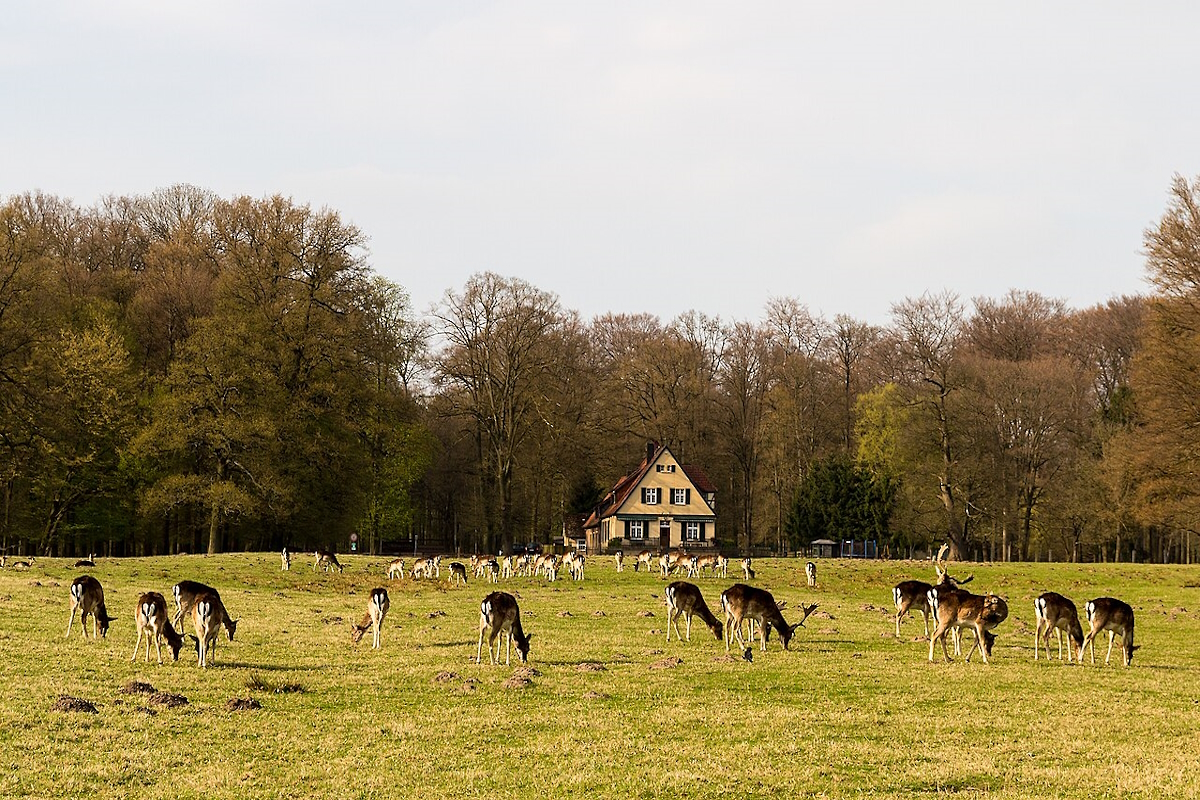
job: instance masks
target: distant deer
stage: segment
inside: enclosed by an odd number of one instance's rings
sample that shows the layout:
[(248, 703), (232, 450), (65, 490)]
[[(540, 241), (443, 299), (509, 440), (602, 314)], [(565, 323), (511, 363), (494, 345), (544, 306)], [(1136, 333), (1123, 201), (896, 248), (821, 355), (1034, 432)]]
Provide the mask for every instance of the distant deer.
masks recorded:
[(485, 633), (488, 634), (489, 653), (492, 664), (497, 664), (500, 646), (496, 641), (497, 637), (507, 636), (506, 665), (510, 664), (512, 645), (515, 640), (520, 660), (527, 662), (532, 634), (526, 635), (522, 628), (518, 603), (513, 595), (503, 592), (492, 592), (482, 600), (477, 653), (477, 663), (481, 663), (481, 654)]
[(766, 632), (771, 626), (778, 632), (784, 649), (788, 649), (796, 628), (803, 626), (805, 620), (819, 606), (801, 606), (805, 616), (795, 625), (788, 625), (772, 595), (767, 591), (742, 584), (735, 584), (721, 594), (721, 606), (725, 614), (725, 641), (727, 653), (730, 648), (731, 641), (735, 636), (742, 650), (746, 647), (741, 632), (742, 620), (750, 620), (758, 623), (763, 629), (761, 640), (762, 650), (766, 652)]
[(717, 639), (723, 639), (723, 624), (712, 613), (706, 604), (700, 590), (696, 585), (682, 581), (677, 581), (668, 585), (666, 592), (666, 603), (668, 615), (667, 628), (667, 641), (670, 642), (670, 633), (673, 625), (678, 640), (682, 641), (684, 637), (680, 635), (677, 622), (679, 616), (684, 614), (686, 621), (687, 640), (690, 641), (690, 628), (693, 615), (698, 615), (709, 628)]
[(805, 572), (807, 581), (807, 585), (811, 588), (816, 586), (817, 579), (816, 576), (817, 572), (815, 563), (811, 561), (808, 561), (805, 568)]
[(381, 627), (390, 608), (390, 602), (386, 588), (378, 587), (371, 590), (368, 602), (367, 612), (360, 624), (353, 626), (352, 641), (357, 644), (363, 637), (368, 630), (372, 630), (373, 640), (372, 649), (381, 649)]
[(718, 574), (723, 578), (728, 578), (728, 570), (729, 558), (723, 555), (717, 554), (714, 572), (714, 577)]
[(225, 628), (229, 641), (233, 641), (238, 621), (231, 620), (219, 596), (213, 593), (203, 593), (195, 599), (192, 611), (197, 643), (198, 665), (205, 669), (215, 658), (216, 645), (221, 628)]
[(86, 620), (90, 614), (93, 619), (93, 630), (92, 639), (106, 637), (110, 624), (116, 617), (109, 616), (106, 609), (103, 589), (99, 581), (91, 575), (84, 575), (75, 579), (70, 588), (70, 616), (65, 638), (69, 638), (71, 629), (76, 612), (80, 613), (82, 635), (87, 638)]
[(429, 558), (420, 558), (414, 561), (411, 576), (414, 580), (418, 578), (434, 578), (435, 566), (433, 559)]
[(96, 566), (94, 554), (90, 554), (88, 558), (77, 560), (74, 564), (74, 568), (91, 568)]
[(964, 590), (934, 587), (931, 592), (930, 604), (935, 607), (938, 626), (930, 640), (929, 661), (934, 662), (934, 649), (937, 642), (941, 640), (945, 661), (951, 661), (945, 638), (952, 629), (969, 628), (975, 632), (975, 641), (966, 658), (967, 662), (976, 649), (980, 651), (986, 665), (996, 637), (991, 631), (1008, 617), (1008, 608), (1006, 602), (998, 596), (990, 594), (983, 596), (972, 594)]
[(467, 572), (466, 567), (462, 562), (455, 561), (449, 563), (449, 569), (450, 573), (449, 582), (459, 585), (465, 585), (467, 582)]
[(1100, 631), (1108, 631), (1108, 649), (1105, 659), (1105, 665), (1109, 663), (1115, 636), (1119, 634), (1122, 638), (1122, 649), (1124, 666), (1130, 667), (1134, 651), (1140, 647), (1134, 645), (1134, 612), (1130, 605), (1116, 598), (1104, 597), (1086, 602), (1085, 609), (1090, 628), (1079, 650), (1079, 660), (1082, 664), (1084, 650), (1091, 644), (1091, 662), (1095, 665), (1094, 638)]
[(17, 569), (26, 570), (32, 568), (36, 560), (33, 556), (26, 560), (16, 560), (10, 565), (12, 569)]
[(314, 554), (314, 571), (320, 569), (326, 573), (335, 568), (340, 573), (344, 570), (333, 551), (317, 550)]
[(135, 661), (144, 635), (146, 639), (145, 654), (145, 661), (149, 662), (150, 645), (153, 640), (159, 665), (164, 664), (161, 652), (161, 639), (166, 638), (173, 660), (178, 661), (179, 652), (183, 644), (183, 636), (171, 625), (167, 604), (163, 595), (157, 592), (149, 592), (141, 595), (135, 608), (135, 617), (138, 635), (131, 661)]
[(387, 568), (387, 577), (390, 579), (394, 579), (398, 577), (402, 579), (405, 577), (405, 559), (401, 558), (397, 558), (390, 562)]
[(752, 567), (752, 559), (748, 557), (741, 560), (741, 565), (745, 580), (753, 580), (755, 577), (755, 572)]
[(281, 571), (290, 571), (291, 556), (287, 548), (285, 546), (281, 552)]
[(623, 567), (624, 555), (622, 550), (616, 550), (613, 555), (616, 573), (619, 573), (623, 572)]
[(1057, 636), (1059, 660), (1063, 659), (1063, 631), (1069, 635), (1068, 645), (1067, 662), (1072, 661), (1077, 653), (1082, 660), (1081, 649), (1084, 637), (1076, 607), (1072, 601), (1058, 593), (1047, 592), (1040, 595), (1034, 602), (1037, 628), (1035, 635), (1035, 661), (1038, 660), (1038, 643), (1044, 639), (1047, 660), (1051, 659), (1049, 648), (1050, 633), (1052, 629)]
[(642, 550), (637, 555), (634, 565), (635, 572), (639, 572), (641, 567), (644, 566), (648, 572), (652, 569), (652, 564), (655, 556), (652, 550)]
[(893, 592), (894, 603), (897, 611), (896, 620), (896, 636), (900, 637), (900, 623), (904, 615), (913, 610), (920, 610), (923, 616), (925, 637), (929, 637), (929, 618), (932, 610), (928, 602), (929, 591), (934, 588), (956, 588), (969, 582), (974, 578), (973, 574), (961, 580), (950, 576), (944, 564), (943, 559), (950, 546), (946, 544), (939, 549), (934, 567), (938, 582), (932, 585), (921, 581), (911, 580), (902, 582), (894, 587)]

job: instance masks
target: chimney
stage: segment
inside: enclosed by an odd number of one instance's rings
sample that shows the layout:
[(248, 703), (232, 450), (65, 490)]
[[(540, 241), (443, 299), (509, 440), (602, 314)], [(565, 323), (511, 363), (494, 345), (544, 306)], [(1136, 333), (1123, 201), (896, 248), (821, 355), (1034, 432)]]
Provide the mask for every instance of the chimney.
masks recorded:
[(656, 442), (648, 440), (646, 450), (646, 462), (648, 466), (651, 463), (658, 448)]

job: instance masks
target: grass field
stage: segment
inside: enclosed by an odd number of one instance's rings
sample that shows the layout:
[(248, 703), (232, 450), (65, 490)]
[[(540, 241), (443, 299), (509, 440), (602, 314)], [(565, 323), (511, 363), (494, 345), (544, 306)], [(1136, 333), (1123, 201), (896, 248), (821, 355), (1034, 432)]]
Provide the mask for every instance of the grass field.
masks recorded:
[[(94, 570), (116, 620), (106, 640), (65, 639), (70, 581), (81, 572), (65, 561), (38, 560), (30, 571), (0, 571), (0, 797), (305, 797), (858, 797), (1200, 797), (1200, 566), (979, 564), (954, 569), (977, 575), (970, 589), (1000, 593), (1010, 605), (991, 663), (929, 663), (920, 620), (905, 619), (902, 639), (895, 638), (890, 589), (903, 578), (931, 579), (928, 562), (821, 561), (816, 589), (806, 587), (802, 560), (756, 560), (757, 584), (789, 603), (783, 615), (794, 621), (800, 602), (821, 603), (785, 653), (776, 639), (750, 663), (730, 657), (697, 619), (691, 643), (665, 642), (664, 580), (644, 573), (615, 573), (610, 559), (590, 559), (584, 583), (516, 578), (500, 585), (520, 598), (535, 673), (475, 662), (479, 601), (492, 587), (473, 580), (466, 588), (382, 577), (387, 559), (349, 556), (344, 574), (314, 574), (310, 560), (282, 573), (275, 553), (102, 560)], [(202, 672), (186, 649), (177, 663), (129, 662), (136, 636), (132, 608), (141, 591), (163, 592), (184, 577), (215, 585), (239, 624), (236, 642), (220, 641), (215, 667)], [(1109, 666), (1071, 665), (1033, 661), (1033, 597), (1050, 588), (1081, 603), (1103, 594), (1124, 598), (1136, 609), (1138, 645), (1133, 667)], [(380, 652), (350, 642), (350, 622), (362, 617), (370, 587), (386, 585), (392, 598)], [(121, 690), (135, 680), (189, 700), (174, 709)], [(64, 693), (94, 703), (97, 714), (53, 710)], [(733, 578), (697, 580), (713, 608)], [(238, 697), (259, 701), (257, 710), (227, 710)]]

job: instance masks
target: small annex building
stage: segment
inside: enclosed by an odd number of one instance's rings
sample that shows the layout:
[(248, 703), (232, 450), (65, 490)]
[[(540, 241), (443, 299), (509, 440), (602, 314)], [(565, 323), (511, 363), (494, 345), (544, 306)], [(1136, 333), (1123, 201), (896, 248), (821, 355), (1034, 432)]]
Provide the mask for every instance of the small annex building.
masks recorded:
[(667, 550), (677, 548), (697, 549), (714, 546), (716, 530), (715, 499), (716, 488), (701, 467), (680, 464), (667, 447), (650, 441), (645, 457), (635, 470), (620, 479), (605, 496), (585, 522), (584, 527), (588, 550), (593, 553), (603, 552), (606, 547), (618, 548)]

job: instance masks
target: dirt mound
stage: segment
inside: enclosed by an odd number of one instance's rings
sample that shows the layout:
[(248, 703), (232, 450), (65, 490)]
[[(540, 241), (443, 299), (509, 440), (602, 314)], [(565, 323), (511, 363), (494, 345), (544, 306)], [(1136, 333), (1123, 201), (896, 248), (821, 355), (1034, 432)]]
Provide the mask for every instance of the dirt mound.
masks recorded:
[(261, 703), (252, 698), (231, 698), (225, 705), (225, 709), (230, 712), (252, 710), (258, 710), (262, 708)]
[(440, 671), (433, 679), (435, 683), (444, 684), (458, 679), (458, 674), (451, 671)]
[(154, 694), (156, 691), (154, 687), (147, 683), (136, 681), (128, 681), (119, 691), (123, 694)]
[(726, 654), (713, 657), (713, 662), (718, 663), (736, 663), (739, 659), (730, 654)]
[(501, 685), (507, 689), (522, 689), (527, 688), (533, 684), (532, 680), (527, 677), (519, 676), (514, 674)]
[(154, 705), (158, 705), (168, 708), (177, 708), (188, 704), (189, 702), (185, 696), (173, 694), (165, 692), (157, 692), (148, 696), (148, 702)]
[(541, 672), (535, 668), (531, 667), (520, 667), (515, 670), (513, 674), (516, 677), (528, 679), (541, 676)]
[(821, 628), (818, 632), (823, 635), (837, 635), (839, 632), (839, 630), (835, 628), (830, 628)]
[(811, 614), (812, 618), (816, 619), (827, 620), (832, 620), (836, 618), (834, 616), (825, 611), (817, 611)]
[(60, 695), (52, 708), (55, 711), (67, 712), (98, 713), (97, 707), (90, 702), (83, 699), (66, 695)]
[(656, 615), (652, 612), (647, 610), (643, 610), (638, 612), (636, 616), (645, 618), (648, 617), (653, 617)]
[(606, 617), (606, 613), (602, 610), (595, 610), (597, 611), (593, 612), (593, 616), (600, 617)]
[(427, 617), (429, 619), (433, 619), (446, 616), (446, 612), (439, 610), (428, 612)]
[(650, 664), (649, 668), (654, 670), (663, 669), (672, 669), (677, 667), (683, 663), (682, 659), (678, 657), (666, 657)]
[(564, 618), (573, 617), (573, 615), (569, 610), (565, 610), (558, 612), (557, 617)]
[(581, 672), (597, 672), (606, 671), (607, 667), (601, 663), (591, 662), (584, 662), (577, 665), (577, 670)]
[(603, 693), (592, 691), (588, 691), (581, 696), (585, 699), (594, 700), (601, 700), (606, 699), (610, 696)]

